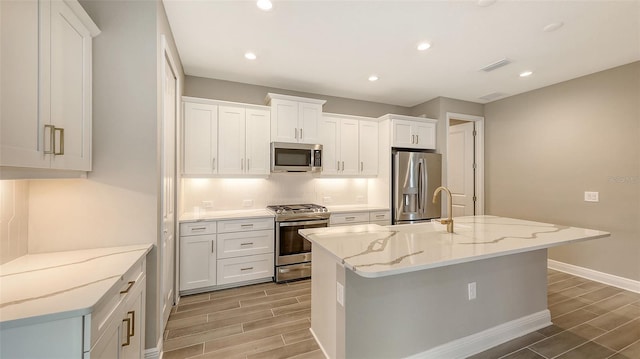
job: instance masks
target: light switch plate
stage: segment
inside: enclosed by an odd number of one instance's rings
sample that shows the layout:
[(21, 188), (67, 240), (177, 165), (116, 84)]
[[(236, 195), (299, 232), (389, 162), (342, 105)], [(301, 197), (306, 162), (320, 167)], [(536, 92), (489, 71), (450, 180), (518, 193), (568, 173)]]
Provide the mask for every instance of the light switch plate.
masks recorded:
[(336, 283), (336, 299), (338, 303), (342, 306), (344, 306), (344, 287), (341, 283), (337, 282)]
[(595, 192), (585, 191), (584, 194), (584, 201), (589, 202), (599, 202), (599, 192)]
[(208, 209), (213, 208), (213, 201), (207, 200), (203, 201), (202, 202), (202, 207)]
[(249, 199), (247, 200), (243, 200), (242, 202), (242, 206), (245, 207), (252, 207), (253, 205), (253, 200)]

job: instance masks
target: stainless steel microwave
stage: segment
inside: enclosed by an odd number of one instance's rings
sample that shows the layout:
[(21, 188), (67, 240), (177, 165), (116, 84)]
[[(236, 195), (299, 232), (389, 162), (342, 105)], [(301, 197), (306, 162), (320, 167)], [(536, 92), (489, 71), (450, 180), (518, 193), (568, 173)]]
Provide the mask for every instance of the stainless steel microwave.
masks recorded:
[(295, 143), (271, 142), (271, 172), (320, 172), (322, 169), (322, 145), (318, 144), (305, 144)]

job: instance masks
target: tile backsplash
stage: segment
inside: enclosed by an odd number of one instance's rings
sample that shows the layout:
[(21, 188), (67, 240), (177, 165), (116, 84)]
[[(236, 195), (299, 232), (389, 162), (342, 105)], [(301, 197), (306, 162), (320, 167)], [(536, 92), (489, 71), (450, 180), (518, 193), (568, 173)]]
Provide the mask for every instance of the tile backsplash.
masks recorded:
[(368, 179), (362, 178), (318, 178), (306, 173), (284, 173), (273, 174), (268, 178), (182, 178), (182, 190), (181, 213), (197, 210), (228, 210), (258, 208), (263, 208), (271, 204), (313, 203), (325, 205), (367, 204)]

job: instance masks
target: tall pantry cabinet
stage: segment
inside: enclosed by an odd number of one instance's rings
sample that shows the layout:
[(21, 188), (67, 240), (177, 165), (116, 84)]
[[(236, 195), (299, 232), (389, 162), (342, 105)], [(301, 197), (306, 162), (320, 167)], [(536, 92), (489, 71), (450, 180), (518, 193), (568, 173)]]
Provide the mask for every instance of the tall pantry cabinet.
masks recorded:
[(0, 166), (91, 171), (91, 153), (92, 109), (91, 104), (92, 38), (101, 32), (76, 0), (25, 0), (21, 1), (0, 1), (0, 89), (1, 93), (0, 116)]

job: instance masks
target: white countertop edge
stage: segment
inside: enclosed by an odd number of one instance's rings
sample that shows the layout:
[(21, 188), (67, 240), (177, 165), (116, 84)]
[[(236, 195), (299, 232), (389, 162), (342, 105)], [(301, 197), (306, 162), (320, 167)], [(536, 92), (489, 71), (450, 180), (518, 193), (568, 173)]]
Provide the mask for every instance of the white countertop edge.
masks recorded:
[(435, 268), (493, 258), (508, 255), (534, 251), (588, 240), (609, 237), (609, 233), (552, 243), (528, 247), (502, 251), (502, 252), (489, 253), (475, 256), (442, 261), (407, 267), (370, 272), (354, 269), (352, 265), (344, 261), (329, 251), (323, 248), (327, 252), (331, 253), (332, 256), (340, 261), (344, 267), (365, 278), (377, 278)]
[[(102, 299), (105, 294), (113, 290), (117, 285), (120, 278), (125, 275), (129, 268), (120, 275), (121, 276), (108, 279), (105, 279), (105, 282), (110, 281), (112, 282), (102, 296), (101, 296), (94, 302), (89, 305), (70, 310), (65, 311), (31, 316), (22, 318), (18, 318), (4, 321), (0, 318), (0, 330), (34, 324), (59, 320), (71, 318), (91, 314)], [(145, 248), (144, 245), (139, 249), (141, 252), (137, 259), (132, 263), (134, 264), (138, 262), (150, 252), (153, 248), (153, 244), (147, 244)], [(113, 248), (125, 248), (130, 246), (121, 246)], [(142, 245), (133, 245), (129, 247), (141, 246)]]
[(190, 223), (206, 221), (228, 220), (239, 219), (264, 218), (274, 218), (275, 216), (273, 213), (265, 209), (255, 209), (251, 210), (236, 210), (214, 211), (207, 212), (197, 215), (192, 212), (183, 213), (179, 219), (179, 223)]
[(361, 212), (384, 211), (390, 211), (389, 207), (380, 206), (366, 205), (337, 205), (333, 206), (329, 205), (326, 206), (330, 213), (334, 213), (336, 214), (340, 213)]

